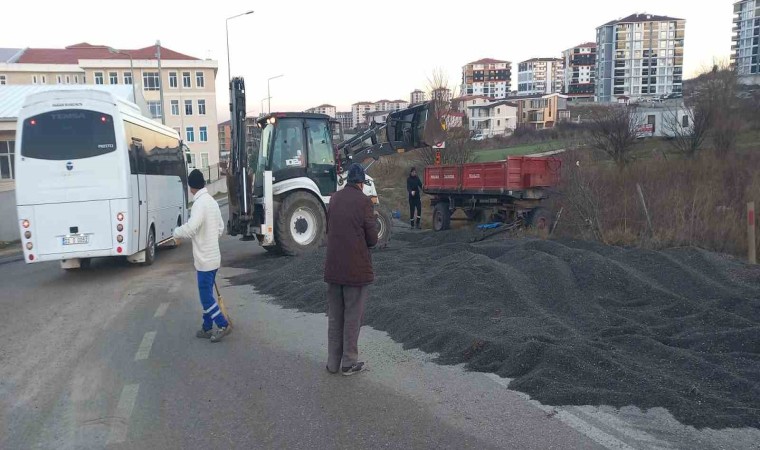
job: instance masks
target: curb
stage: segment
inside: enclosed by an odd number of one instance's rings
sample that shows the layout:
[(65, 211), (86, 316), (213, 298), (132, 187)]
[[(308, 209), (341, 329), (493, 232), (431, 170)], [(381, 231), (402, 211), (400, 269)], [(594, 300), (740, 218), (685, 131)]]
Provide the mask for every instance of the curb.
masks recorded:
[(24, 259), (23, 252), (17, 252), (19, 253), (15, 253), (8, 256), (0, 257), (0, 265), (18, 261), (23, 261)]

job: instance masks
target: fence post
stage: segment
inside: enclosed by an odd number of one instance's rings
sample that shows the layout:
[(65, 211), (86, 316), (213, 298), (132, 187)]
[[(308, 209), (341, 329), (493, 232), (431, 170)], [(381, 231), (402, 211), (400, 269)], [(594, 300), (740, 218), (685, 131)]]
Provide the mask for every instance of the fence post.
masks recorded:
[(653, 234), (653, 229), (650, 216), (646, 205), (644, 195), (641, 187), (639, 183), (636, 184), (636, 185), (641, 202), (646, 216), (649, 231), (649, 235), (652, 236)]
[(756, 253), (756, 241), (755, 230), (756, 226), (755, 217), (755, 202), (748, 202), (747, 206), (748, 214), (747, 212), (748, 224), (748, 262), (751, 264), (757, 264)]

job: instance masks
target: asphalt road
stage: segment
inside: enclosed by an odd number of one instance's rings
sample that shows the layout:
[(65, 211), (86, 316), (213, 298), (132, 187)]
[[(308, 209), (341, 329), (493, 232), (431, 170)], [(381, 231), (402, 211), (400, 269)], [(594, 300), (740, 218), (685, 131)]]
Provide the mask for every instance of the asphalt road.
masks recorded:
[[(201, 317), (189, 242), (176, 249), (160, 251), (156, 262), (150, 269), (110, 260), (95, 260), (90, 270), (67, 274), (55, 262), (29, 265), (17, 261), (0, 265), (0, 307), (5, 319), (0, 329), (0, 449), (43, 448), (70, 449), (91, 448), (504, 448), (527, 449), (603, 448), (691, 448), (707, 443), (673, 425), (669, 434), (653, 429), (642, 413), (623, 414), (595, 409), (544, 407), (506, 388), (507, 380), (435, 364), (431, 355), (405, 350), (381, 332), (364, 327), (359, 347), (371, 370), (350, 378), (326, 373), (326, 316), (283, 310), (248, 287), (231, 287), (223, 280), (242, 271), (223, 266), (219, 276), (222, 292), (235, 324), (234, 332), (221, 344), (195, 338)], [(250, 267), (264, 271), (270, 257), (253, 243), (224, 237), (222, 244), (224, 259), (250, 255)], [(729, 442), (754, 442), (755, 434), (723, 436)]]

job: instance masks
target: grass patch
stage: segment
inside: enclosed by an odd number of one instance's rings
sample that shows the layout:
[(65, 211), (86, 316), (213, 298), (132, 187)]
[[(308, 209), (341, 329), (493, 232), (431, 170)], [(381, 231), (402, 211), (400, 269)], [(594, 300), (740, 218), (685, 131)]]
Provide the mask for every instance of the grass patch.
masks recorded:
[(566, 142), (557, 140), (519, 145), (512, 147), (496, 149), (475, 151), (474, 155), (473, 162), (492, 162), (506, 159), (509, 156), (520, 156), (546, 152), (565, 148)]

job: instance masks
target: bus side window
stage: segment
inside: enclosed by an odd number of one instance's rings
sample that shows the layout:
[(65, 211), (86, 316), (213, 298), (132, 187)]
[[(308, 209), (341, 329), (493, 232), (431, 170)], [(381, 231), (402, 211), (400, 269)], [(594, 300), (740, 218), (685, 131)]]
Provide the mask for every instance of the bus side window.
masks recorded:
[(140, 151), (142, 146), (142, 144), (138, 138), (133, 137), (129, 146), (130, 174), (136, 174), (140, 173), (139, 168)]

